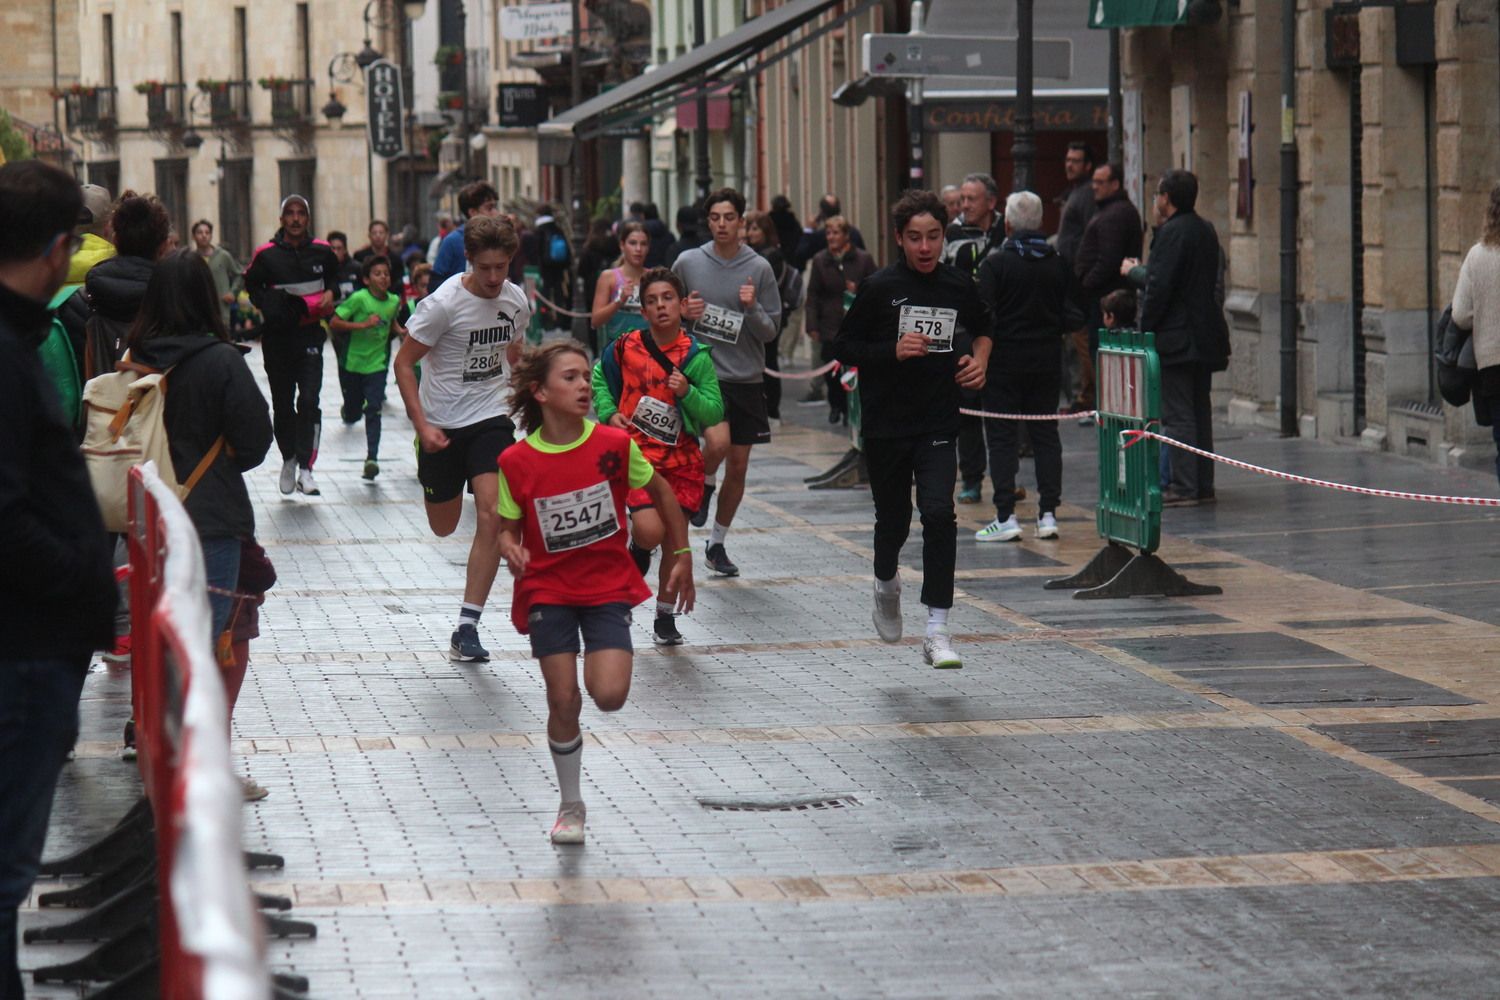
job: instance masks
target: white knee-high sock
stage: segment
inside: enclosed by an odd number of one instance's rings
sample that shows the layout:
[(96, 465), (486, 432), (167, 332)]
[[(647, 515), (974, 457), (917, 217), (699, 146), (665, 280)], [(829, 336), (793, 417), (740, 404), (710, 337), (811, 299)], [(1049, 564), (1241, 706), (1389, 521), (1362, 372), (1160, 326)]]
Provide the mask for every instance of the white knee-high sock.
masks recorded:
[(582, 739), (581, 732), (574, 740), (566, 744), (560, 744), (549, 739), (549, 746), (556, 771), (562, 803), (581, 802), (580, 782)]

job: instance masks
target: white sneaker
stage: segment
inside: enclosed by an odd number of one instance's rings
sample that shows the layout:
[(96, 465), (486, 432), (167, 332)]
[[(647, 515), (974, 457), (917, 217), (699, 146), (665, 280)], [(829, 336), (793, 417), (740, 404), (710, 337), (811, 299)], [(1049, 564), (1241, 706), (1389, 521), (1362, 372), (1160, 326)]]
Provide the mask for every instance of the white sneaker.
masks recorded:
[(1037, 522), (1036, 537), (1040, 539), (1055, 539), (1059, 537), (1059, 532), (1055, 516), (1051, 512), (1040, 514)]
[(924, 661), (938, 669), (957, 669), (962, 667), (962, 660), (952, 647), (951, 636), (947, 627), (943, 627), (926, 637), (923, 644)]
[(582, 845), (585, 840), (585, 826), (586, 808), (582, 801), (562, 804), (551, 832), (551, 842), (556, 845)]
[(997, 518), (975, 533), (976, 542), (1004, 542), (1017, 540), (1022, 536), (1022, 530), (1014, 514), (1003, 521)]
[(297, 463), (295, 457), (285, 459), (280, 471), (278, 484), (280, 492), (285, 495), (291, 495), (296, 485), (297, 473)]
[(896, 643), (902, 638), (902, 621), (900, 605), (900, 594), (899, 575), (890, 582), (897, 584), (895, 589), (888, 592), (882, 590), (880, 581), (876, 581), (874, 587), (874, 601), (873, 622), (880, 639), (887, 643)]
[(320, 491), (316, 484), (312, 470), (308, 468), (302, 468), (296, 474), (296, 491), (309, 496), (320, 496)]

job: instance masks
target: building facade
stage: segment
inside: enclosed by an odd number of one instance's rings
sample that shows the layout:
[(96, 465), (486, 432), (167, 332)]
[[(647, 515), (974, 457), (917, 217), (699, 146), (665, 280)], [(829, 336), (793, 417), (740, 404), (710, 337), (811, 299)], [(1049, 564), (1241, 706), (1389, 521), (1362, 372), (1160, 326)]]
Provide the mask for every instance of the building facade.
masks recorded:
[[(335, 0), (247, 2), (231, 0), (77, 0), (75, 33), (79, 54), (76, 81), (59, 88), (64, 130), (76, 143), (80, 174), (116, 193), (126, 189), (155, 192), (166, 204), (185, 243), (191, 222), (201, 217), (216, 221), (218, 240), (240, 255), (275, 231), (281, 198), (295, 192), (311, 198), (315, 230), (345, 229), (357, 245), (372, 214), (400, 226), (414, 210), (399, 199), (392, 161), (368, 156), (363, 72), (355, 59), (368, 43), (395, 63), (401, 59), (404, 24), (399, 3), (375, 0), (361, 12)], [(427, 154), (414, 130), (407, 128), (404, 146), (423, 159)], [(342, 116), (328, 116), (336, 104), (344, 106)]]
[[(1492, 454), (1488, 430), (1474, 426), (1472, 410), (1444, 405), (1437, 395), (1431, 357), (1435, 324), (1451, 297), (1461, 261), (1481, 232), (1490, 187), (1500, 178), (1500, 15), (1493, 0), (1440, 0), (1432, 4), (1365, 4), (1299, 0), (1296, 4), (1296, 91), (1294, 133), (1301, 160), (1297, 185), (1297, 415), (1302, 436), (1359, 439), (1364, 445), (1445, 463), (1488, 464)], [(1163, 170), (1176, 166), (1192, 169), (1201, 181), (1199, 211), (1218, 228), (1228, 256), (1227, 292), (1234, 354), (1215, 388), (1231, 422), (1277, 426), (1281, 364), (1279, 192), (1282, 3), (1271, 0), (1239, 0), (1211, 24), (1126, 29), (1123, 55), (1127, 156), (1140, 164), (1132, 190), (1151, 191)]]

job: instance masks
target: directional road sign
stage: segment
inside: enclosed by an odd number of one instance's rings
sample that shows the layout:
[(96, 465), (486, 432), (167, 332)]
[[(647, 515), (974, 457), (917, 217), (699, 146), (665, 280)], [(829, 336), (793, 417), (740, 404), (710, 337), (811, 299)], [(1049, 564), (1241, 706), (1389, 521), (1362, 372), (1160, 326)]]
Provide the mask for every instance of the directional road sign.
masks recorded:
[[(968, 76), (973, 77), (1014, 77), (1016, 73), (1017, 41), (1015, 37), (979, 37), (925, 34), (864, 34), (863, 41), (865, 72), (878, 77)], [(1037, 38), (1033, 46), (1033, 71), (1036, 78), (1063, 80), (1072, 77), (1072, 42), (1068, 39)]]

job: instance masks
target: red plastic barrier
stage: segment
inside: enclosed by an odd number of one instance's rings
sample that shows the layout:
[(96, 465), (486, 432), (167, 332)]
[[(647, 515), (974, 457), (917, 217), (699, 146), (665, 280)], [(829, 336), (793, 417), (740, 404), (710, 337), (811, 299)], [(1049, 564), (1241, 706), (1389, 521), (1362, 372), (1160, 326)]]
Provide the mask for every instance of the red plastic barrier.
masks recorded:
[(262, 933), (244, 871), (239, 824), (243, 798), (230, 766), (227, 709), (213, 641), (201, 550), (196, 532), (176, 496), (149, 463), (131, 470), (129, 547), (132, 645), (132, 693), (140, 769), (154, 817), (160, 893), (160, 994), (169, 1000), (264, 1000), (271, 994)]

